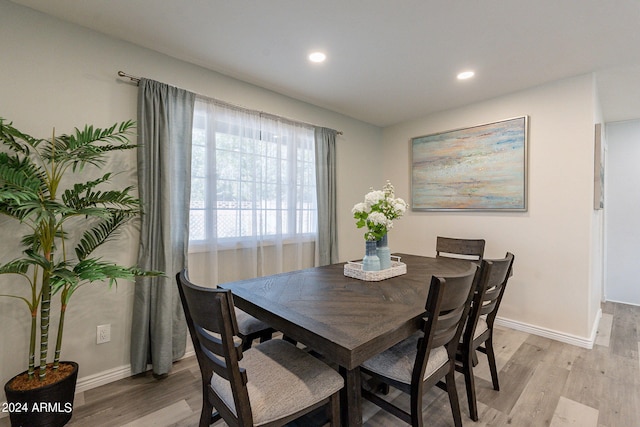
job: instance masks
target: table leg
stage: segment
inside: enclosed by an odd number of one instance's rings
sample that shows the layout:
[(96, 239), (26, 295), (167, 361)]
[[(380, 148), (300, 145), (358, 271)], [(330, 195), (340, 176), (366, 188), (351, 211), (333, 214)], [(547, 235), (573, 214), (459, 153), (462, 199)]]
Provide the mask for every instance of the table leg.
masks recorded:
[(340, 394), (341, 416), (342, 427), (358, 427), (362, 426), (362, 407), (361, 384), (361, 377), (359, 367), (349, 370), (339, 366), (339, 371), (345, 380), (345, 384)]

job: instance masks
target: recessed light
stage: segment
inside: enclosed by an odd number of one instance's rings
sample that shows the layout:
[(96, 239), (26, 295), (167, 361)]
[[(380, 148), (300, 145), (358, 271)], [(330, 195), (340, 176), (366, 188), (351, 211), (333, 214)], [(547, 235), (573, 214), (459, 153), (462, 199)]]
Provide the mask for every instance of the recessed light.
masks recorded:
[(470, 78), (474, 76), (475, 74), (475, 72), (471, 71), (465, 71), (458, 74), (457, 77), (460, 80), (465, 80)]
[(324, 62), (326, 60), (326, 56), (324, 53), (320, 52), (314, 52), (310, 54), (309, 53), (308, 59), (313, 62), (318, 63)]

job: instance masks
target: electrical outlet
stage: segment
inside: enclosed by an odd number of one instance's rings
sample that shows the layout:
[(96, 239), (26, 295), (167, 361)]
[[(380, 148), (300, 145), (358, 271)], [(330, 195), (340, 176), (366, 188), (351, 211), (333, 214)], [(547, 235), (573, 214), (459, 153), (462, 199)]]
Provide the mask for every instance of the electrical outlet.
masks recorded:
[(110, 324), (106, 324), (104, 325), (98, 325), (97, 328), (97, 344), (100, 344), (105, 343), (110, 341), (111, 329), (110, 331), (111, 326)]

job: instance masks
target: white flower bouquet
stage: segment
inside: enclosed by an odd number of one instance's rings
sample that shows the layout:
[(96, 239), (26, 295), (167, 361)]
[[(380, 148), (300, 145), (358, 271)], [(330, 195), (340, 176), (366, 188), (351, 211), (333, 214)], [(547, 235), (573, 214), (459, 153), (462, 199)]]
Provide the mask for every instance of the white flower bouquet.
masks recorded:
[(367, 227), (367, 231), (364, 235), (365, 240), (370, 241), (375, 241), (381, 239), (393, 226), (393, 220), (400, 217), (405, 213), (408, 205), (402, 198), (395, 198), (394, 187), (388, 180), (382, 190), (372, 190), (366, 194), (364, 202), (357, 203), (351, 210), (356, 221), (357, 228)]

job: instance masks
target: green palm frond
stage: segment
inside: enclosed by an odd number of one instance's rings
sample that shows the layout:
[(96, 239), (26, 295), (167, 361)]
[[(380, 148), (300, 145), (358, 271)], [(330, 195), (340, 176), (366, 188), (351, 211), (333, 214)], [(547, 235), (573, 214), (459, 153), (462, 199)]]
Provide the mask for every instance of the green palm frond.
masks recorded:
[(0, 117), (0, 142), (10, 148), (13, 152), (20, 153), (26, 156), (29, 156), (32, 150), (38, 146), (43, 140), (34, 138), (28, 135), (23, 133), (14, 127), (13, 126), (12, 122), (5, 123), (4, 119)]
[[(6, 203), (10, 206), (11, 205), (18, 205), (24, 201), (33, 200), (32, 195), (33, 194), (21, 192), (9, 190), (4, 188), (0, 188), (0, 203)], [(4, 213), (1, 209), (0, 212)]]
[(64, 262), (60, 262), (62, 263), (58, 263), (51, 273), (50, 279), (50, 283), (51, 289), (53, 294), (66, 287), (76, 287), (80, 283), (80, 279), (74, 270), (72, 266)]
[(86, 191), (85, 193), (78, 195), (74, 192), (64, 195), (63, 200), (68, 206), (79, 211), (86, 208), (91, 207), (100, 206), (104, 208), (125, 208), (129, 209), (137, 207), (140, 205), (139, 199), (131, 196), (130, 193), (134, 187), (130, 186), (122, 190), (98, 191)]
[(135, 214), (129, 214), (118, 211), (113, 213), (108, 219), (102, 221), (83, 233), (81, 240), (76, 247), (75, 250), (76, 255), (79, 260), (85, 260), (95, 249), (111, 239), (117, 232), (119, 228)]
[(10, 192), (24, 192), (36, 194), (46, 191), (46, 177), (41, 168), (38, 167), (30, 158), (17, 155), (11, 156), (8, 153), (0, 152), (0, 190)]
[[(29, 286), (33, 287), (34, 284), (31, 278), (28, 274), (31, 268), (37, 265), (32, 259), (28, 258), (24, 259), (17, 259), (0, 266), (0, 274), (14, 274), (19, 275), (26, 279)], [(30, 311), (33, 311), (34, 307), (38, 305), (39, 299), (36, 295), (31, 300), (20, 295), (0, 294), (0, 296), (18, 299), (26, 303)]]
[(25, 204), (37, 204), (39, 200), (47, 196), (48, 192), (42, 170), (35, 165), (29, 158), (25, 158), (21, 159), (18, 155), (10, 156), (6, 153), (0, 153), (0, 213), (17, 219), (21, 221), (26, 217), (27, 212), (19, 207)]
[(53, 159), (62, 166), (71, 165), (74, 171), (80, 170), (87, 164), (98, 166), (105, 164), (104, 154), (111, 151), (124, 150), (136, 147), (128, 142), (136, 123), (132, 121), (127, 121), (105, 129), (95, 128), (91, 126), (85, 126), (83, 130), (76, 128), (72, 135), (62, 135), (56, 138), (55, 148), (49, 145), (42, 150), (44, 159)]
[(58, 222), (57, 216), (65, 216), (73, 213), (73, 210), (67, 207), (63, 204), (54, 200), (44, 199), (46, 200), (33, 200), (25, 201), (20, 204), (13, 207), (16, 214), (21, 218), (23, 222), (28, 221), (34, 224), (40, 224), (50, 222)]
[(41, 267), (46, 271), (50, 271), (53, 269), (53, 265), (51, 261), (47, 260), (44, 256), (30, 249), (23, 251), (27, 257), (24, 261), (32, 264), (33, 265), (37, 265)]
[(39, 251), (41, 247), (41, 243), (39, 238), (40, 236), (36, 233), (29, 233), (31, 234), (26, 234), (22, 236), (20, 243), (23, 247), (29, 248), (34, 251)]
[(158, 271), (149, 271), (143, 270), (137, 267), (125, 267), (117, 265), (113, 263), (102, 261), (96, 258), (82, 260), (74, 267), (74, 271), (80, 282), (91, 282), (107, 280), (110, 287), (117, 283), (118, 279), (132, 280), (136, 277), (143, 276), (149, 277), (154, 276), (161, 276), (165, 274)]
[(135, 276), (130, 268), (121, 266), (111, 263), (91, 258), (93, 259), (85, 259), (81, 261), (74, 267), (74, 271), (80, 280), (90, 282), (108, 280), (110, 286), (116, 283), (117, 279), (125, 279), (132, 280)]
[(30, 191), (25, 191), (12, 189), (5, 187), (0, 187), (0, 203), (6, 203), (8, 208), (16, 207), (26, 202), (36, 202), (39, 198), (38, 194)]
[(89, 181), (82, 183), (77, 183), (73, 185), (73, 187), (65, 190), (61, 197), (66, 206), (77, 208), (82, 204), (81, 200), (83, 197), (85, 192), (87, 192), (101, 184), (109, 181), (111, 177), (111, 173), (107, 173), (101, 177), (95, 180)]
[(116, 285), (119, 279), (132, 280), (136, 277), (147, 277), (164, 276), (164, 272), (143, 270), (137, 267), (126, 267), (103, 261), (99, 258), (89, 258), (81, 261), (72, 267), (66, 264), (60, 264), (52, 274), (51, 279), (52, 292), (57, 292), (66, 287), (66, 297), (65, 304), (69, 300), (75, 291), (84, 284), (98, 282), (106, 281), (109, 287)]
[(26, 275), (30, 268), (35, 264), (33, 260), (29, 259), (17, 259), (5, 264), (0, 267), (0, 274), (13, 274)]
[(86, 218), (90, 218), (90, 217), (107, 220), (113, 215), (109, 209), (102, 207), (88, 207), (72, 211), (67, 215), (65, 219), (78, 216), (83, 216)]
[(38, 204), (38, 200), (28, 198), (26, 194), (22, 193), (13, 195), (16, 197), (8, 196), (4, 198), (0, 197), (0, 214), (2, 214), (16, 219), (21, 222), (24, 222), (31, 213), (33, 209), (25, 209), (23, 205), (27, 203), (34, 206)]

